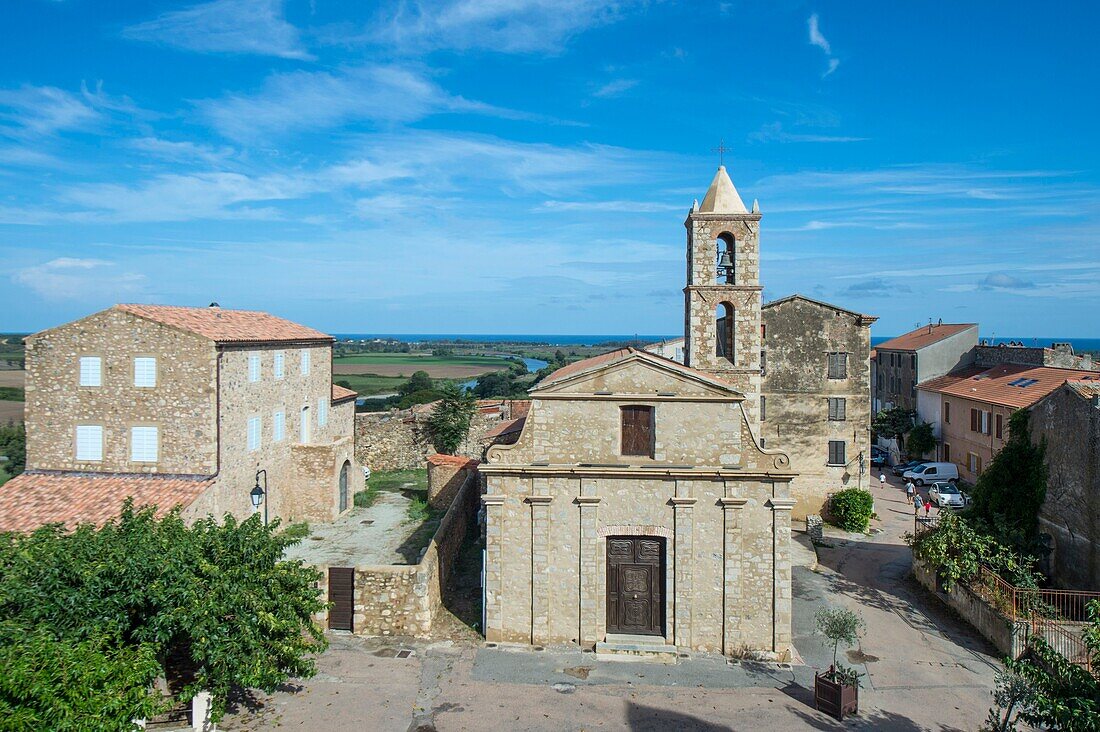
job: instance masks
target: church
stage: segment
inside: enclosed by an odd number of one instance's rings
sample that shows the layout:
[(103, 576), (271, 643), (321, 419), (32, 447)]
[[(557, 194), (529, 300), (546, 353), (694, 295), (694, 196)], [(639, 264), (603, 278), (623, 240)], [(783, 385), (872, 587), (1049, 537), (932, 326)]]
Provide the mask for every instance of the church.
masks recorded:
[[(630, 347), (567, 365), (547, 377), (531, 391), (532, 404), (518, 441), (489, 447), (482, 469), (486, 483), (485, 633), (488, 641), (539, 645), (572, 643), (604, 653), (706, 651), (733, 655), (750, 649), (781, 661), (791, 656), (791, 525), (798, 475), (779, 432), (765, 443), (762, 437), (765, 403), (765, 328), (759, 272), (759, 206), (747, 209), (724, 168), (720, 167), (701, 204), (694, 204), (687, 218), (687, 281), (685, 289), (683, 362)], [(841, 320), (867, 335), (867, 317), (802, 298), (792, 312)], [(821, 361), (823, 378), (839, 361), (829, 349), (815, 353), (811, 362)], [(855, 450), (848, 450), (840, 467), (851, 476)], [(824, 465), (838, 455), (806, 460)]]

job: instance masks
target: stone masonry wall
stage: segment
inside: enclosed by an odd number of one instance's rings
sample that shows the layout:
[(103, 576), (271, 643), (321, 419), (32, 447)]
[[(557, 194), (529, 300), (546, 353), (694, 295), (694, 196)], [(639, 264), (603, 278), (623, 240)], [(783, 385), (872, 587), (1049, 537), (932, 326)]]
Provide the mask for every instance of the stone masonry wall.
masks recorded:
[[(427, 637), (431, 634), (433, 622), (442, 606), (444, 589), (450, 577), (450, 572), (478, 507), (480, 482), (476, 471), (470, 471), (467, 479), (457, 494), (418, 564), (410, 566), (398, 565), (375, 565), (355, 568), (353, 633), (357, 635)], [(327, 610), (315, 618), (323, 627), (327, 622)], [(327, 596), (326, 579), (321, 585)], [(327, 577), (327, 567), (318, 567)]]
[[(44, 332), (27, 340), (26, 359), (26, 385), (27, 469), (101, 472), (212, 475), (217, 471), (216, 441), (217, 437), (215, 364), (216, 354), (212, 341), (120, 311), (108, 310)], [(134, 426), (158, 426), (159, 452), (157, 463), (130, 462), (130, 428)], [(103, 429), (103, 460), (91, 462), (76, 461), (75, 434), (77, 425), (101, 425)], [(134, 387), (134, 357), (156, 356), (156, 387)], [(79, 386), (79, 357), (98, 356), (102, 364), (100, 387)]]
[[(407, 410), (395, 410), (383, 413), (359, 413), (355, 414), (356, 456), (359, 464), (369, 467), (373, 471), (407, 470), (421, 468), (429, 456), (436, 453), (426, 427), (428, 412), (425, 408)], [(508, 414), (492, 413), (479, 413), (474, 415), (469, 434), (457, 451), (459, 455), (479, 459), (490, 442), (484, 435), (491, 429), (500, 423)]]

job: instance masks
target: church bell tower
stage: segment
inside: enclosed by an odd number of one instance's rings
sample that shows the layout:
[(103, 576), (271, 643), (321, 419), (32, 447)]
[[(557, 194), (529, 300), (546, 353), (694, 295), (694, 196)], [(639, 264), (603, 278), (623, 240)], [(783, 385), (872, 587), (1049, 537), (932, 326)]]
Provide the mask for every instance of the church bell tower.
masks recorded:
[(746, 396), (744, 407), (758, 435), (762, 381), (761, 366), (761, 308), (762, 290), (759, 279), (759, 227), (761, 215), (755, 201), (751, 212), (746, 208), (724, 166), (720, 166), (701, 204), (694, 205), (685, 222), (687, 233), (687, 285), (685, 289), (685, 365), (711, 374), (729, 383)]

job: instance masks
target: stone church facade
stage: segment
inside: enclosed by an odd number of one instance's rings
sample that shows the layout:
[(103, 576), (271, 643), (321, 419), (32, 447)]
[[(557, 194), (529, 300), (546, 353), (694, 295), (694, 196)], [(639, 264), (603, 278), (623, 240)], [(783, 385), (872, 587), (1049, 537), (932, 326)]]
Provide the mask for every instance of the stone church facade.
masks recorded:
[(531, 392), (531, 408), (517, 443), (490, 447), (481, 469), (486, 478), (486, 527), (485, 630), (488, 641), (540, 644), (574, 643), (610, 652), (627, 648), (700, 650), (734, 654), (750, 648), (783, 660), (791, 649), (790, 520), (795, 501), (789, 488), (797, 476), (779, 441), (761, 445), (761, 289), (759, 281), (759, 211), (746, 208), (722, 167), (703, 200), (688, 214), (687, 281), (685, 292), (685, 364), (640, 350), (624, 349), (571, 364), (550, 375)]

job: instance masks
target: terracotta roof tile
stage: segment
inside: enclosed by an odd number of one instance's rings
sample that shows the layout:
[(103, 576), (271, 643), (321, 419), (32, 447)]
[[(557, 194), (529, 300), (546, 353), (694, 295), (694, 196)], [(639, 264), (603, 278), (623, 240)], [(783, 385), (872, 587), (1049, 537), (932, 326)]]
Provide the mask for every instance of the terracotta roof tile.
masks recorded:
[(114, 307), (119, 310), (160, 323), (194, 333), (219, 343), (251, 343), (290, 341), (321, 341), (330, 342), (334, 339), (327, 334), (268, 313), (257, 311), (232, 310), (213, 307), (201, 308), (155, 305), (121, 304)]
[(344, 401), (358, 397), (358, 393), (352, 390), (333, 383), (332, 388), (331, 401), (334, 403)]
[(940, 324), (928, 326), (923, 326), (907, 333), (876, 345), (876, 350), (894, 350), (915, 351), (962, 332), (970, 328), (975, 328), (978, 324), (968, 323), (959, 324)]
[(627, 358), (633, 355), (638, 355), (644, 360), (659, 361), (673, 369), (726, 387), (735, 391), (733, 386), (717, 375), (705, 372), (685, 365), (673, 359), (651, 352), (631, 347), (626, 347), (568, 364), (552, 373), (534, 387), (535, 391), (551, 383), (577, 374), (600, 365), (613, 363)]
[(0, 531), (28, 532), (48, 523), (63, 523), (72, 528), (81, 523), (101, 525), (119, 513), (126, 498), (133, 497), (136, 506), (156, 505), (161, 516), (177, 505), (188, 506), (214, 482), (209, 480), (149, 475), (22, 473), (0, 487)]
[(917, 385), (919, 389), (1015, 408), (1028, 407), (1055, 390), (1068, 380), (1078, 384), (1077, 380), (1100, 382), (1100, 375), (1094, 372), (1048, 367), (1031, 367), (1023, 365), (1003, 364), (991, 368), (969, 367)]
[(496, 426), (485, 433), (485, 438), (493, 438), (508, 435), (522, 431), (524, 425), (527, 417), (517, 418), (503, 421)]
[(1096, 374), (1096, 378), (1089, 380), (1069, 380), (1065, 383), (1068, 387), (1081, 396), (1087, 399), (1100, 396), (1100, 374)]
[(463, 467), (481, 464), (478, 460), (467, 457), (442, 454), (437, 453), (427, 456), (427, 462), (438, 466), (447, 465)]

